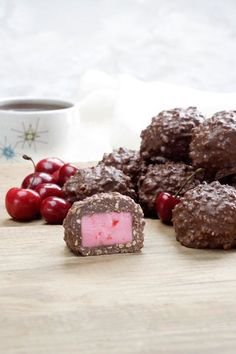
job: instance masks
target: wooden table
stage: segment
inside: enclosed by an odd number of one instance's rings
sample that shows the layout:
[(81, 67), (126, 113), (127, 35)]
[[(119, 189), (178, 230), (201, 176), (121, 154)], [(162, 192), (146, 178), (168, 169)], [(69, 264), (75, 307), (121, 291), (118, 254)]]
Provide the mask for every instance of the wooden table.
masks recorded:
[(0, 189), (0, 246), (1, 250), (0, 265), (0, 353), (54, 354), (61, 353), (100, 353), (105, 354), (138, 353), (142, 354), (159, 353), (236, 353), (236, 256), (234, 251), (204, 251), (187, 249), (176, 242), (173, 229), (153, 220), (147, 220), (145, 231), (145, 247), (142, 254), (89, 257), (85, 258), (73, 256), (66, 248), (63, 239), (63, 228), (59, 226), (49, 226), (40, 221), (28, 223), (18, 223), (10, 220), (4, 208), (4, 195), (9, 187), (19, 185), (24, 176), (30, 171), (30, 165), (26, 164), (18, 165), (1, 166)]

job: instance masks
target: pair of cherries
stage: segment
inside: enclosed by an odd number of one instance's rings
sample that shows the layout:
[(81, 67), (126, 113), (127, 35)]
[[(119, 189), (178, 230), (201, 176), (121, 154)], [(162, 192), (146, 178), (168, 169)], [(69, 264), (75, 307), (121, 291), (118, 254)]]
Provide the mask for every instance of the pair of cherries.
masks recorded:
[(69, 202), (64, 199), (64, 194), (62, 188), (61, 188), (68, 179), (76, 173), (77, 167), (69, 163), (65, 163), (61, 160), (57, 158), (46, 158), (40, 161), (35, 165), (33, 160), (26, 155), (22, 156), (26, 160), (31, 160), (34, 166), (34, 172), (25, 177), (20, 188), (11, 188), (7, 193), (5, 199), (5, 205), (9, 214), (14, 220), (21, 221), (28, 221), (36, 219), (41, 215), (48, 224), (61, 224), (65, 217), (71, 205)]

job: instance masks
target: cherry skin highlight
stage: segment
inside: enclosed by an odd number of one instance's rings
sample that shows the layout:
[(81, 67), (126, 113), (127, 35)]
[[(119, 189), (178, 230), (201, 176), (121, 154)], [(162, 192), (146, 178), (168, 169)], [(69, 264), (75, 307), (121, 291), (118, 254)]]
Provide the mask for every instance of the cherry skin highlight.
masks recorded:
[(155, 203), (157, 215), (159, 216), (160, 220), (164, 222), (165, 223), (170, 224), (172, 219), (172, 212), (175, 206), (180, 203), (180, 199), (178, 197), (174, 197), (174, 196), (170, 194), (165, 192), (162, 192), (157, 196), (156, 201), (156, 205)]
[(21, 185), (22, 188), (35, 189), (39, 184), (44, 183), (54, 183), (54, 179), (53, 176), (47, 173), (41, 172), (37, 172), (29, 174), (25, 177)]
[(40, 211), (42, 216), (48, 224), (62, 224), (62, 223), (68, 212), (71, 206), (71, 204), (67, 201), (61, 198), (60, 198), (52, 196), (43, 200), (41, 204)]
[(64, 193), (61, 188), (61, 187), (56, 184), (52, 183), (40, 183), (35, 189), (36, 192), (40, 195), (41, 201), (51, 196), (56, 196), (62, 198), (64, 198)]
[(68, 179), (76, 173), (78, 169), (75, 165), (68, 163), (67, 163), (60, 168), (59, 172), (59, 176), (58, 181), (60, 186), (63, 186)]
[(61, 159), (52, 157), (48, 157), (39, 161), (36, 165), (35, 170), (37, 172), (44, 172), (50, 174), (52, 174), (65, 164), (64, 163)]
[(5, 199), (5, 206), (8, 213), (14, 220), (21, 221), (28, 221), (38, 218), (39, 214), (41, 199), (38, 193), (30, 189), (16, 188), (11, 188), (7, 193)]

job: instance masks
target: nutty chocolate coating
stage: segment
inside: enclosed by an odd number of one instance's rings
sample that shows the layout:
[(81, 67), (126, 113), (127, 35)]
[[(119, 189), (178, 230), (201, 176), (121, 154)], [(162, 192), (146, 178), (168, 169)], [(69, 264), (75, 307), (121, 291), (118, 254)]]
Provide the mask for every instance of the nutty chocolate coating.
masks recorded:
[[(74, 203), (72, 207), (69, 211), (64, 221), (63, 225), (65, 230), (64, 239), (68, 247), (74, 254), (83, 256), (96, 255), (120, 253), (130, 253), (139, 252), (143, 246), (144, 240), (144, 235), (143, 233), (145, 222), (143, 218), (143, 213), (141, 207), (133, 201), (130, 197), (124, 196), (119, 193), (102, 193), (100, 194), (96, 194), (91, 197), (86, 198), (85, 200)], [(95, 213), (100, 213), (113, 212), (127, 212), (131, 213), (132, 219), (132, 231), (133, 237), (132, 242), (121, 244), (117, 244), (106, 246), (93, 247), (93, 248), (82, 246), (81, 224), (81, 218), (85, 215), (91, 215)]]
[(215, 177), (213, 176), (223, 170), (229, 170), (236, 166), (236, 111), (223, 111), (215, 114), (212, 118), (208, 119), (195, 129), (194, 128), (192, 141), (190, 145), (190, 156), (195, 167), (202, 167), (207, 169), (209, 176)]
[(168, 162), (169, 160), (161, 156), (157, 156), (155, 157), (148, 159), (150, 160), (145, 160), (141, 159), (139, 173), (139, 177), (140, 177), (146, 174), (149, 167), (149, 166), (153, 165), (164, 164)]
[(121, 170), (127, 175), (130, 177), (134, 185), (137, 183), (138, 173), (139, 175), (140, 163), (140, 155), (138, 151), (132, 150), (126, 148), (120, 147), (119, 149), (115, 150), (111, 153), (106, 153), (103, 155), (103, 159), (99, 162), (99, 164), (103, 163), (107, 166), (111, 166), (115, 167), (120, 170)]
[(174, 161), (189, 161), (189, 146), (192, 136), (192, 130), (197, 126), (204, 121), (204, 116), (198, 111), (196, 107), (188, 107), (187, 109), (177, 108), (160, 112), (157, 116), (153, 118), (151, 123), (141, 134), (141, 142), (140, 153), (142, 158), (146, 160), (156, 156), (162, 156)]
[(102, 164), (97, 166), (83, 169), (79, 169), (77, 173), (68, 180), (63, 187), (66, 199), (73, 203), (73, 202), (85, 199), (86, 197), (91, 196), (97, 193), (108, 192), (118, 192), (125, 195), (135, 198), (136, 194), (134, 190), (129, 176), (125, 175), (121, 170), (119, 170), (112, 166), (106, 166)]
[[(156, 216), (155, 207), (155, 203), (156, 197), (159, 193), (163, 192), (167, 192), (174, 195), (180, 188), (186, 180), (194, 171), (192, 166), (187, 165), (183, 163), (167, 162), (168, 163), (157, 165), (149, 165), (146, 175), (141, 176), (139, 180), (139, 201), (143, 209), (146, 216), (154, 217)], [(187, 185), (179, 195), (182, 195), (189, 189), (193, 188), (200, 183), (199, 176), (197, 175)]]
[(213, 182), (210, 184), (202, 184), (187, 192), (181, 200), (181, 203), (176, 206), (173, 211), (173, 224), (176, 234), (177, 240), (186, 247), (197, 248), (208, 248), (212, 249), (219, 248), (228, 249), (236, 247), (236, 191), (234, 188), (227, 185), (222, 185), (218, 182)]

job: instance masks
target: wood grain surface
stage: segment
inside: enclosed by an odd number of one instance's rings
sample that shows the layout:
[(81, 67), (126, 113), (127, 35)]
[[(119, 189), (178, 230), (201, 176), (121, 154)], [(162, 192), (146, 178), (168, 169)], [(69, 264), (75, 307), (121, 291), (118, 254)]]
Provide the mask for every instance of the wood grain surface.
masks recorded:
[(54, 354), (87, 353), (117, 354), (126, 353), (236, 353), (236, 256), (234, 251), (207, 251), (187, 249), (176, 242), (173, 229), (153, 220), (147, 220), (145, 231), (145, 247), (142, 254), (89, 257), (85, 258), (73, 256), (66, 248), (63, 239), (63, 228), (59, 226), (49, 226), (40, 221), (25, 223), (17, 223), (9, 219), (4, 208), (4, 198), (6, 190), (10, 187), (19, 185), (24, 176), (30, 171), (30, 166), (26, 164), (1, 166), (0, 191), (0, 353)]

